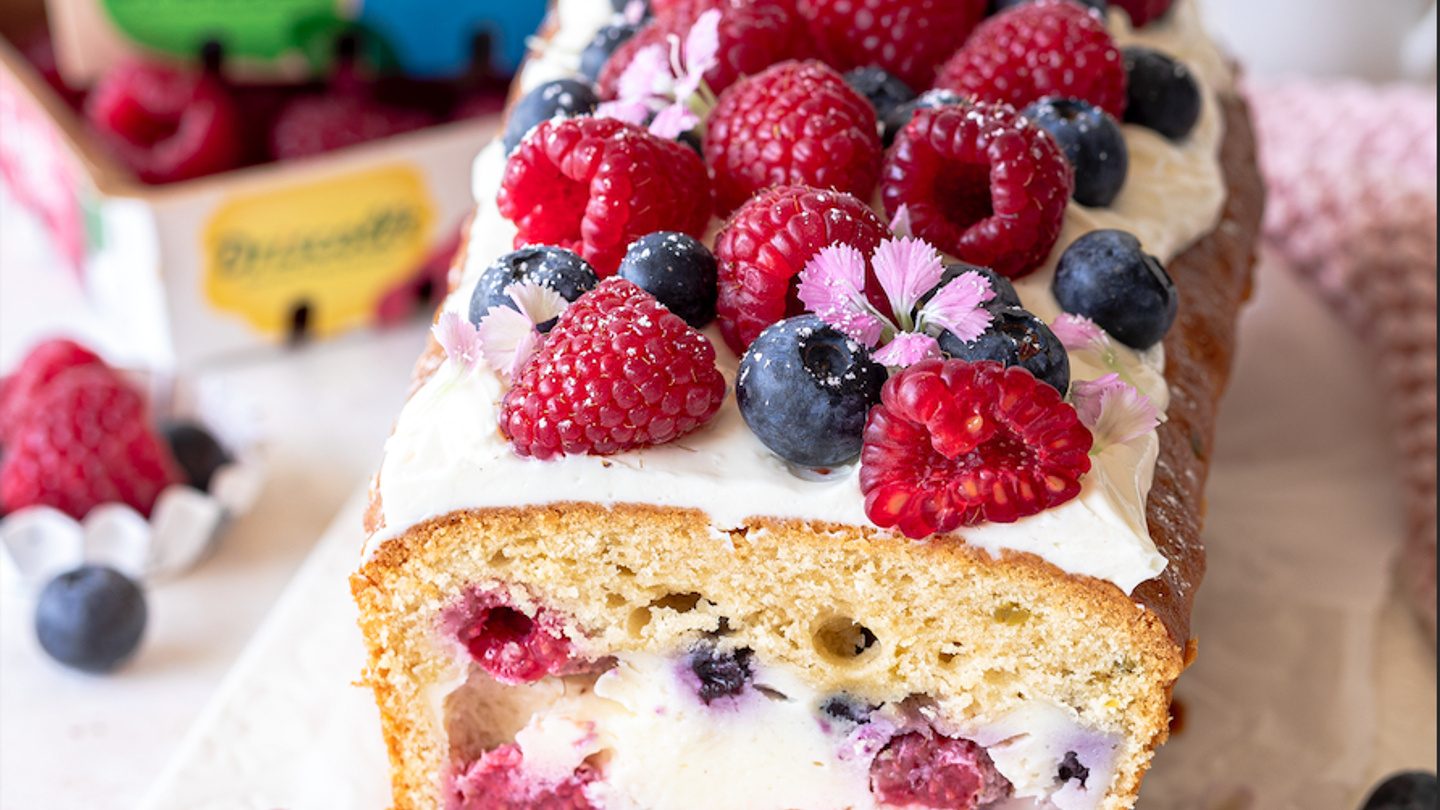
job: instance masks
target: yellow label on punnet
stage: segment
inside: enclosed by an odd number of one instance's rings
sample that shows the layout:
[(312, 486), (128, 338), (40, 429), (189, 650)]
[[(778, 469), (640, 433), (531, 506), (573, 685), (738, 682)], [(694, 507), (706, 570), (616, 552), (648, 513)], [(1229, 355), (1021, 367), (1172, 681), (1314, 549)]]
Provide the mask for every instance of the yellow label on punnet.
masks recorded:
[(420, 173), (408, 165), (391, 165), (261, 194), (237, 197), (222, 203), (206, 226), (203, 238), (205, 295), (216, 308), (237, 314), (263, 333), (283, 337), (302, 319), (306, 330), (320, 336), (372, 322), (381, 297), (413, 276), (428, 256), (436, 211)]

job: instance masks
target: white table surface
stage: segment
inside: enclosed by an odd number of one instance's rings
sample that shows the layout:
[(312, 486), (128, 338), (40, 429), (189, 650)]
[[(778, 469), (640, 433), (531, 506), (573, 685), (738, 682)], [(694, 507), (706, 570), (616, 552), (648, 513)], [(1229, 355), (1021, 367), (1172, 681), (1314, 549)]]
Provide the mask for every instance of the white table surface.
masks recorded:
[[(44, 659), (31, 635), (29, 607), (23, 595), (7, 591), (0, 600), (0, 809), (132, 808), (155, 780), (290, 577), (345, 500), (368, 476), (403, 395), (407, 370), (423, 338), (422, 324), (375, 338), (347, 340), (221, 374), (255, 399), (268, 419), (270, 479), (258, 508), (233, 528), (220, 551), (189, 576), (153, 590), (151, 630), (136, 661), (117, 675), (99, 678), (70, 673)], [(1253, 408), (1299, 386), (1317, 385), (1313, 407), (1271, 423), (1241, 419), (1253, 433), (1222, 436), (1218, 452), (1243, 475), (1217, 479), (1210, 493), (1213, 523), (1235, 526), (1216, 553), (1258, 554), (1260, 538), (1237, 536), (1268, 509), (1333, 513), (1335, 526), (1362, 530), (1380, 552), (1394, 547), (1400, 527), (1385, 479), (1389, 454), (1375, 393), (1360, 385), (1329, 389), (1326, 381), (1363, 381), (1364, 356), (1335, 338), (1313, 346), (1313, 338), (1290, 334), (1277, 319), (1299, 308), (1306, 323), (1325, 316), (1272, 267), (1253, 310), (1233, 396)], [(1364, 706), (1316, 706), (1316, 718), (1364, 717), (1377, 728), (1344, 752), (1364, 761), (1333, 763), (1357, 777), (1405, 766), (1435, 768), (1435, 655), (1404, 611), (1368, 605), (1372, 623), (1340, 674), (1354, 673)], [(84, 311), (71, 287), (33, 238), (33, 223), (0, 195), (0, 369), (11, 365), (32, 336), (61, 328), (84, 335)], [(1197, 624), (1230, 621), (1239, 600), (1255, 594), (1215, 588), (1208, 603), (1203, 592)], [(1272, 480), (1288, 459), (1307, 471), (1301, 484)], [(1295, 690), (1282, 679), (1254, 685), (1283, 698)], [(1260, 446), (1278, 442), (1288, 456), (1256, 457)], [(1268, 754), (1286, 762), (1283, 727)], [(1182, 756), (1188, 742), (1183, 734), (1166, 751), (1171, 759)], [(1321, 674), (1298, 672), (1293, 684), (1312, 685)], [(1265, 352), (1284, 352), (1296, 361), (1277, 365)], [(1312, 519), (1305, 531), (1322, 530), (1333, 521)], [(1222, 666), (1221, 656), (1212, 654), (1201, 666)], [(1343, 585), (1343, 570), (1326, 573)]]

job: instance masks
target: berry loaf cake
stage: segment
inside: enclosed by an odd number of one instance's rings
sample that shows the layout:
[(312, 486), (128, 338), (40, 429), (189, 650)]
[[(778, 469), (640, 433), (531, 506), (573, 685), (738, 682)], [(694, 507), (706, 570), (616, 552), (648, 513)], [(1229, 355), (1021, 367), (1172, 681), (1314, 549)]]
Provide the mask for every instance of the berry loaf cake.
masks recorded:
[(1036, 0), (992, 5), (982, 0), (653, 0), (617, 11), (596, 0), (560, 0), (520, 79), (503, 137), (482, 150), (473, 173), (478, 210), (373, 489), (364, 557), (352, 580), (399, 808), (529, 808), (815, 810), (882, 808), (1129, 808), (1168, 725), (1171, 688), (1195, 653), (1188, 617), (1205, 562), (1200, 539), (1204, 480), (1239, 307), (1247, 295), (1262, 199), (1246, 112), (1226, 62), (1204, 34), (1193, 2)]

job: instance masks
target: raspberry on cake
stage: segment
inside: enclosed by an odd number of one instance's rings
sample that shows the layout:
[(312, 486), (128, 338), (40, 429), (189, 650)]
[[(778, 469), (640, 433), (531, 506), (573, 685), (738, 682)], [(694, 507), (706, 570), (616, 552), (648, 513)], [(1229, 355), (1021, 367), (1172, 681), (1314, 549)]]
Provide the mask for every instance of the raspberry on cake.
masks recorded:
[[(1167, 729), (1171, 689), (1194, 654), (1189, 612), (1205, 559), (1199, 535), (1207, 454), (1258, 234), (1260, 185), (1247, 120), (1226, 62), (1201, 32), (1193, 2), (1181, 2), (1160, 29), (1131, 31), (1117, 18), (1126, 46), (1163, 46), (1193, 72), (1205, 101), (1193, 130), (1179, 141), (1121, 129), (1131, 160), (1123, 192), (1104, 210), (1071, 205), (1071, 168), (1055, 139), (1004, 104), (939, 92), (914, 100), (874, 69), (850, 78), (882, 107), (896, 140), (882, 172), (884, 213), (852, 194), (804, 185), (753, 186), (726, 222), (662, 223), (709, 191), (704, 166), (674, 167), (654, 136), (615, 121), (552, 119), (536, 126), (510, 157), (494, 142), (476, 160), (476, 219), (410, 400), (399, 415), (372, 493), (363, 560), (351, 579), (399, 810), (529, 808), (668, 810), (1129, 810)], [(701, 13), (721, 9), (719, 55), (734, 96), (800, 54), (782, 46), (779, 0), (656, 0), (654, 20), (614, 50), (605, 79), (636, 41), (685, 43)], [(1038, 0), (995, 17), (1027, 20), (1025, 36), (1071, 28), (1085, 36), (1036, 48), (1048, 70), (1041, 85), (1105, 108), (1087, 59), (1104, 28), (1081, 5)], [(622, 20), (586, 3), (563, 2), (520, 84), (531, 89), (578, 76), (579, 49)], [(894, 44), (878, 39), (846, 54), (891, 64), (887, 44), (941, 59), (953, 32), (919, 27)], [(1106, 259), (1082, 240), (1100, 224), (1121, 236), (1090, 236), (1125, 248)], [(866, 100), (831, 91), (817, 122)], [(879, 14), (924, 3), (860, 0), (850, 7)], [(1095, 304), (1113, 291), (1134, 311), (1118, 316)], [(544, 261), (515, 261), (516, 232)], [(1162, 262), (1175, 296), (1150, 272), (1150, 255)], [(697, 130), (725, 123), (696, 105)], [(757, 18), (770, 21), (751, 38), (733, 29)], [(806, 0), (799, 7), (842, 11), (843, 4)], [(1162, 334), (1164, 353), (1137, 347)], [(586, 293), (585, 264), (602, 280)]]
[(798, 0), (799, 12), (806, 20), (821, 56), (828, 63), (842, 71), (860, 67), (877, 67), (886, 70), (913, 88), (924, 89), (933, 85), (937, 68), (958, 49), (985, 14), (987, 0), (812, 0)]

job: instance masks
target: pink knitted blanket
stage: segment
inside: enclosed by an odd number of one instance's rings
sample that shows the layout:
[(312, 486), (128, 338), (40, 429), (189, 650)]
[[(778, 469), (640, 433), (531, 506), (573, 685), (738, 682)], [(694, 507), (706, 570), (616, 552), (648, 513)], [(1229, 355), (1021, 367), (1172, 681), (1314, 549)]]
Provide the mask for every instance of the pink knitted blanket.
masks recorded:
[(1368, 344), (1378, 380), (1384, 391), (1397, 445), (1397, 477), (1402, 479), (1409, 511), (1407, 543), (1398, 570), (1400, 581), (1434, 638), (1436, 627), (1436, 469), (1437, 167), (1436, 92), (1434, 87), (1293, 81), (1252, 81), (1247, 88), (1256, 117), (1262, 166), (1270, 191), (1263, 239), (1270, 252), (1307, 281)]

